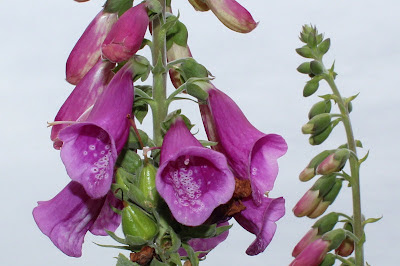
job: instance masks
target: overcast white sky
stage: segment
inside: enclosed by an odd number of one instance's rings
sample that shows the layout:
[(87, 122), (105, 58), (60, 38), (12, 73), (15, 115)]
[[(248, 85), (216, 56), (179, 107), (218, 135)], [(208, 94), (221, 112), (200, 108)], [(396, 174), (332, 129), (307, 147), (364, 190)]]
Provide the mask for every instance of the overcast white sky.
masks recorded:
[[(271, 197), (285, 196), (287, 213), (278, 223), (278, 229), (273, 241), (264, 253), (252, 258), (243, 253), (255, 237), (235, 224), (228, 239), (209, 255), (203, 265), (289, 265), (292, 248), (314, 222), (307, 218), (295, 218), (290, 210), (312, 184), (298, 181), (298, 174), (306, 165), (311, 157), (323, 149), (329, 149), (345, 142), (342, 128), (338, 127), (329, 141), (320, 147), (310, 147), (307, 136), (301, 135), (300, 128), (306, 122), (309, 108), (317, 101), (316, 97), (302, 98), (302, 90), (306, 77), (296, 72), (296, 68), (303, 60), (293, 50), (301, 45), (297, 37), (303, 23), (313, 23), (332, 40), (331, 49), (326, 59), (327, 64), (336, 59), (337, 82), (344, 97), (362, 92), (353, 104), (352, 118), (356, 137), (362, 140), (365, 148), (360, 155), (371, 149), (370, 157), (361, 169), (362, 199), (365, 217), (384, 216), (382, 222), (367, 226), (366, 260), (372, 265), (395, 265), (394, 259), (398, 252), (399, 187), (398, 154), (400, 79), (400, 33), (399, 24), (400, 4), (398, 0), (375, 1), (370, 0), (330, 1), (313, 0), (295, 1), (261, 1), (253, 0), (241, 1), (260, 23), (252, 33), (245, 35), (229, 31), (210, 13), (196, 13), (186, 0), (173, 1), (173, 8), (181, 12), (181, 20), (189, 28), (189, 41), (194, 57), (211, 71), (216, 78), (214, 84), (233, 98), (256, 127), (265, 132), (282, 134), (289, 144), (289, 151), (280, 161), (280, 172)], [(0, 12), (1, 60), (0, 71), (0, 125), (0, 145), (2, 217), (0, 223), (2, 231), (0, 265), (115, 265), (118, 250), (101, 248), (91, 242), (113, 243), (109, 238), (87, 235), (83, 248), (83, 257), (78, 259), (65, 257), (35, 225), (31, 212), (37, 201), (50, 199), (70, 181), (57, 151), (53, 149), (46, 122), (52, 120), (73, 87), (65, 81), (65, 62), (72, 48), (88, 24), (101, 8), (103, 1), (95, 0), (80, 4), (71, 0), (55, 1), (36, 0), (32, 1), (2, 1)], [(345, 187), (330, 210), (351, 213), (350, 190)], [(204, 137), (196, 104), (184, 105), (184, 111), (199, 127)], [(327, 87), (323, 86), (318, 94), (328, 93)], [(144, 129), (149, 130), (148, 119)]]

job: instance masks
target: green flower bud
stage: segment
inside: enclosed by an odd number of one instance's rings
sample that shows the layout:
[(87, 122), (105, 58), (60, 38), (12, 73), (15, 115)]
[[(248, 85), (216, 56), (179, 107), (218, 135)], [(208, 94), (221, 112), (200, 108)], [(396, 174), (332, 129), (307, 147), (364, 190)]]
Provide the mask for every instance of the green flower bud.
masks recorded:
[(308, 114), (308, 118), (311, 119), (315, 116), (319, 114), (325, 113), (329, 113), (331, 110), (331, 101), (329, 100), (322, 100), (324, 101), (317, 102), (317, 103), (313, 105)]
[(323, 197), (328, 193), (330, 192), (332, 188), (335, 184), (336, 180), (336, 176), (333, 174), (329, 175), (326, 175), (319, 178), (311, 188), (310, 190), (316, 191), (317, 189), (319, 192), (319, 197)]
[(129, 235), (139, 237), (143, 239), (148, 241), (153, 239), (156, 235), (158, 233), (158, 229), (157, 225), (142, 209), (135, 205), (131, 204), (127, 204), (122, 211), (122, 229), (125, 236)]
[(303, 125), (302, 129), (302, 133), (305, 134), (311, 134), (316, 135), (322, 132), (323, 131), (330, 125), (331, 121), (331, 114), (327, 113), (323, 113), (315, 116), (312, 119), (311, 118), (307, 124)]
[(312, 48), (315, 48), (317, 45), (317, 39), (315, 34), (313, 33), (315, 32), (311, 33), (308, 36), (307, 41), (307, 45)]
[(122, 168), (118, 168), (115, 175), (115, 183), (121, 186), (124, 190), (128, 191), (129, 189), (126, 183), (127, 183), (127, 176), (132, 176), (133, 178), (133, 175), (129, 174), (127, 171)]
[(318, 235), (322, 235), (332, 230), (338, 222), (339, 216), (336, 212), (332, 212), (328, 214), (319, 219), (317, 222), (316, 221), (312, 227), (313, 228), (317, 228), (318, 230)]
[(333, 266), (335, 263), (336, 257), (332, 253), (328, 253), (325, 257), (321, 264), (318, 266)]
[(328, 38), (326, 39), (325, 39), (322, 43), (318, 45), (318, 51), (319, 51), (321, 55), (323, 55), (328, 52), (328, 51), (330, 47), (330, 39)]
[(323, 214), (336, 198), (342, 186), (342, 180), (338, 179), (336, 179), (334, 184), (331, 188), (329, 192), (324, 195), (322, 200), (314, 210), (313, 212), (308, 215), (306, 215), (310, 218), (314, 218), (318, 217)]
[(313, 52), (312, 51), (309, 47), (305, 46), (304, 46), (300, 48), (295, 49), (297, 50), (295, 51), (301, 56), (307, 58), (314, 58)]
[(303, 96), (306, 97), (310, 96), (315, 93), (318, 89), (319, 85), (319, 82), (317, 81), (311, 80), (307, 82), (303, 90)]
[(321, 62), (314, 60), (310, 62), (310, 67), (312, 74), (316, 75), (320, 75), (320, 74), (324, 73), (325, 70), (323, 64)]
[(157, 204), (159, 200), (159, 195), (156, 189), (155, 181), (156, 175), (157, 170), (156, 169), (152, 164), (147, 162), (143, 167), (140, 173), (138, 182), (138, 186), (141, 191), (143, 194), (146, 200), (152, 203), (153, 207), (157, 206)]
[(310, 74), (311, 72), (310, 66), (310, 62), (305, 62), (300, 65), (299, 66), (297, 69), (298, 72), (305, 74)]
[(324, 175), (340, 171), (345, 165), (350, 156), (350, 151), (347, 149), (338, 149), (332, 154), (325, 158), (319, 165), (316, 170), (316, 173)]
[(334, 120), (333, 122), (329, 124), (327, 128), (322, 131), (321, 133), (317, 134), (313, 134), (309, 139), (309, 143), (312, 145), (318, 145), (324, 142), (329, 136), (333, 129), (339, 122), (339, 120)]
[(338, 247), (346, 237), (346, 234), (344, 230), (342, 229), (336, 229), (334, 230), (324, 234), (321, 238), (325, 241), (329, 241), (330, 243), (329, 247), (329, 251), (334, 249)]
[(302, 182), (307, 181), (314, 177), (316, 172), (315, 171), (319, 164), (327, 157), (335, 151), (329, 150), (325, 150), (317, 155), (312, 159), (304, 170), (300, 173), (299, 178)]

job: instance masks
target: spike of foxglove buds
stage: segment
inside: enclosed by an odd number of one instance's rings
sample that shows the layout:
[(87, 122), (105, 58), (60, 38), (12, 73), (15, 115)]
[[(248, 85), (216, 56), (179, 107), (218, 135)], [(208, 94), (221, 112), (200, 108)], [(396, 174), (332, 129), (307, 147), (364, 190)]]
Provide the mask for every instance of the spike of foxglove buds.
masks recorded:
[(350, 156), (350, 151), (347, 149), (338, 149), (332, 154), (325, 158), (318, 166), (316, 170), (316, 173), (324, 175), (340, 171), (345, 165)]
[(242, 33), (248, 33), (252, 31), (256, 27), (258, 23), (254, 21), (254, 20), (250, 13), (242, 6), (234, 0), (205, 0), (205, 2), (215, 15), (225, 26), (234, 31)]

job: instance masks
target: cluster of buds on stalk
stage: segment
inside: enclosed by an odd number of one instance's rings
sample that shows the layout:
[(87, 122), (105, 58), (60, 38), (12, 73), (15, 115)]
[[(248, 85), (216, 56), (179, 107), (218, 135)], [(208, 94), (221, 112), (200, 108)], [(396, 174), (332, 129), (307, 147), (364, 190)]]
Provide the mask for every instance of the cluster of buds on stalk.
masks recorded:
[[(182, 265), (182, 261), (188, 261), (194, 266), (227, 237), (230, 229), (229, 221), (232, 217), (244, 228), (256, 237), (245, 252), (252, 256), (262, 253), (272, 240), (277, 227), (276, 223), (285, 213), (285, 201), (283, 197), (271, 198), (267, 196), (273, 188), (278, 172), (278, 159), (287, 152), (286, 142), (280, 135), (263, 133), (254, 127), (231, 98), (213, 85), (208, 70), (193, 58), (187, 43), (188, 33), (186, 26), (172, 13), (171, 0), (166, 0), (166, 6), (156, 0), (146, 0), (137, 4), (132, 0), (107, 0), (103, 8), (88, 26), (68, 57), (66, 67), (66, 80), (76, 86), (60, 109), (52, 123), (51, 139), (55, 149), (60, 150), (61, 158), (71, 182), (51, 200), (42, 202), (33, 210), (33, 216), (40, 230), (67, 256), (81, 257), (84, 238), (88, 231), (96, 235), (108, 235), (123, 246), (100, 246), (115, 247), (130, 251), (130, 257), (119, 254), (117, 265)], [(250, 13), (234, 0), (188, 0), (197, 11), (211, 10), (224, 25), (237, 32), (248, 33), (257, 26)], [(208, 139), (200, 142), (191, 132), (193, 125), (180, 109), (167, 112), (170, 102), (187, 99), (197, 102)], [(153, 114), (153, 138), (136, 126), (135, 119), (142, 123), (150, 108)], [(176, 90), (167, 97), (164, 83), (167, 72)], [(138, 53), (147, 46), (151, 47), (153, 60), (148, 60)], [(321, 197), (321, 205), (332, 198), (327, 190)], [(117, 236), (114, 232), (121, 224), (124, 237)], [(151, 71), (153, 78), (153, 85), (145, 84)], [(144, 39), (148, 28), (154, 41)]]
[[(320, 82), (325, 79), (333, 93), (320, 96), (321, 100), (314, 104), (308, 114), (309, 121), (302, 126), (302, 133), (310, 135), (309, 140), (310, 145), (320, 145), (328, 138), (333, 130), (339, 123), (343, 123), (347, 137), (347, 143), (335, 149), (325, 150), (316, 155), (299, 175), (300, 182), (308, 182), (316, 176), (321, 175), (314, 184), (297, 203), (293, 209), (294, 215), (298, 217), (306, 216), (313, 219), (321, 216), (335, 200), (341, 190), (343, 182), (348, 182), (348, 186), (352, 188), (353, 196), (353, 216), (334, 212), (324, 216), (317, 221), (312, 228), (295, 247), (292, 254), (295, 259), (290, 265), (334, 265), (335, 260), (341, 260), (346, 265), (355, 265), (354, 261), (359, 265), (363, 265), (363, 253), (362, 249), (365, 239), (363, 228), (366, 223), (375, 221), (378, 219), (362, 220), (359, 192), (359, 166), (368, 156), (358, 160), (356, 148), (362, 146), (361, 142), (354, 139), (350, 121), (349, 114), (352, 110), (352, 102), (357, 95), (346, 98), (341, 96), (335, 84), (335, 79), (337, 75), (334, 70), (334, 64), (330, 69), (325, 68), (322, 59), (329, 49), (331, 44), (330, 39), (324, 39), (323, 35), (318, 33), (316, 27), (305, 25), (300, 34), (300, 39), (305, 45), (295, 50), (299, 55), (312, 60), (301, 64), (297, 69), (300, 73), (306, 74), (311, 78), (303, 88), (303, 97), (309, 97), (318, 91)], [(343, 229), (334, 229), (338, 221), (339, 215), (345, 218), (339, 221), (344, 223)], [(339, 113), (332, 113), (332, 102), (338, 105)], [(344, 169), (348, 161), (350, 165), (350, 172), (348, 174)], [(355, 258), (343, 258), (351, 255), (356, 247)], [(327, 252), (335, 249), (335, 254)]]

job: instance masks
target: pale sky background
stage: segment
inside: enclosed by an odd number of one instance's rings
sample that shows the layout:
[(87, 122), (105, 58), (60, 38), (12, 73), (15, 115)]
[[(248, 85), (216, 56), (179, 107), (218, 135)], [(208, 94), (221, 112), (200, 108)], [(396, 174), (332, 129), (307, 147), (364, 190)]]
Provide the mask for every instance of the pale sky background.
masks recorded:
[[(337, 83), (344, 97), (361, 92), (353, 104), (352, 120), (356, 137), (362, 140), (365, 148), (359, 152), (361, 156), (370, 149), (370, 157), (361, 168), (363, 211), (366, 217), (383, 217), (382, 222), (366, 226), (367, 241), (365, 246), (366, 260), (372, 265), (399, 265), (395, 261), (399, 248), (399, 173), (398, 169), (399, 135), (400, 33), (400, 2), (396, 0), (373, 1), (369, 0), (349, 0), (260, 1), (254, 0), (240, 1), (260, 24), (252, 33), (246, 35), (230, 31), (217, 20), (211, 12), (195, 12), (186, 0), (173, 1), (174, 10), (180, 9), (181, 19), (189, 29), (189, 43), (194, 57), (216, 76), (214, 84), (233, 98), (253, 124), (263, 132), (282, 134), (289, 146), (288, 153), (279, 160), (280, 172), (270, 197), (285, 196), (287, 213), (278, 223), (278, 228), (273, 241), (263, 254), (253, 257), (246, 256), (245, 250), (255, 237), (235, 223), (227, 240), (211, 253), (202, 265), (261, 265), (282, 266), (290, 264), (292, 249), (315, 221), (307, 218), (295, 218), (290, 210), (312, 184), (298, 181), (298, 174), (313, 156), (323, 150), (336, 147), (346, 141), (341, 127), (337, 127), (330, 140), (318, 147), (308, 145), (308, 137), (301, 134), (300, 128), (307, 120), (308, 109), (318, 100), (316, 96), (302, 98), (302, 90), (307, 77), (296, 72), (296, 67), (304, 60), (293, 51), (301, 45), (298, 37), (302, 24), (313, 23), (333, 41), (325, 61), (328, 66), (336, 59)], [(53, 1), (2, 1), (0, 12), (1, 63), (0, 68), (0, 108), (1, 218), (0, 265), (115, 265), (119, 250), (99, 247), (92, 242), (115, 244), (109, 237), (97, 237), (86, 234), (82, 258), (70, 258), (60, 252), (36, 226), (31, 213), (38, 200), (49, 200), (61, 190), (70, 180), (59, 157), (59, 151), (53, 150), (46, 122), (52, 120), (73, 87), (65, 81), (65, 62), (74, 45), (88, 24), (101, 9), (103, 1), (97, 0), (79, 4), (71, 0)], [(351, 213), (350, 190), (345, 185), (336, 202), (327, 210)], [(184, 112), (200, 130), (200, 137), (204, 135), (197, 106), (191, 102), (184, 106)], [(318, 95), (329, 93), (327, 86), (322, 86)], [(148, 117), (142, 129), (150, 130)]]

